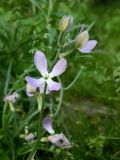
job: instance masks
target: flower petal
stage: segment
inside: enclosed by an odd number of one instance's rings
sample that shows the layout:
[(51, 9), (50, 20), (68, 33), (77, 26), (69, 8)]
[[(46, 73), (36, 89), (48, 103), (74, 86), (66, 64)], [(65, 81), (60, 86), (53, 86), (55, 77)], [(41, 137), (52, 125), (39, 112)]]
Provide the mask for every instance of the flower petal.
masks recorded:
[(52, 122), (50, 117), (46, 117), (43, 121), (43, 128), (51, 134), (54, 134), (54, 131), (52, 127)]
[(31, 97), (32, 95), (33, 97), (36, 91), (36, 88), (31, 85), (28, 83), (27, 82), (26, 91), (27, 96)]
[(57, 82), (54, 82), (52, 79), (48, 78), (50, 79), (46, 80), (48, 86), (48, 90), (51, 91), (56, 91), (60, 90), (61, 86), (61, 84)]
[(44, 81), (43, 78), (38, 79), (27, 76), (26, 79), (27, 82), (31, 85), (36, 88), (40, 86), (43, 82)]
[(97, 43), (97, 41), (95, 40), (90, 40), (90, 42), (89, 40), (83, 48), (79, 48), (78, 50), (83, 53), (90, 53), (91, 52), (94, 47), (95, 49), (95, 47)]
[(49, 136), (48, 135), (48, 140), (55, 145), (61, 148), (70, 148), (71, 146), (70, 142), (62, 132), (61, 134), (57, 134)]
[(76, 49), (77, 48), (81, 48), (85, 46), (89, 39), (89, 35), (88, 31), (82, 31), (84, 32), (80, 32), (77, 36), (75, 42)]
[(42, 76), (44, 76), (48, 75), (47, 66), (47, 61), (46, 57), (44, 53), (40, 51), (36, 51), (34, 57), (34, 62), (36, 66), (37, 70), (38, 69)]
[(52, 79), (53, 77), (61, 75), (66, 69), (67, 65), (67, 63), (66, 59), (62, 58), (55, 64), (55, 65), (52, 70), (50, 74), (49, 74)]

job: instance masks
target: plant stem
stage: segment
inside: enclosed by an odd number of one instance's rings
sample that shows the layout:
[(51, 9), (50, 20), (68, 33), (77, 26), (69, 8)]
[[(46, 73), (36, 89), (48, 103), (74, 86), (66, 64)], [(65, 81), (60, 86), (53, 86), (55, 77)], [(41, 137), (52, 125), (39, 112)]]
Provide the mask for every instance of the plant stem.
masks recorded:
[(2, 122), (2, 128), (5, 128), (5, 115), (7, 107), (7, 103), (5, 103), (3, 107)]
[[(63, 92), (63, 87), (61, 85), (60, 95), (60, 99), (55, 113), (53, 116), (54, 117), (56, 117), (58, 114), (62, 104), (63, 96), (64, 90)], [(58, 77), (59, 82), (62, 84), (60, 78)]]
[(67, 90), (71, 88), (75, 83), (78, 79), (83, 69), (83, 67), (81, 67), (81, 68), (76, 76), (73, 80), (68, 86), (63, 89), (66, 90)]
[(44, 109), (44, 102), (46, 90), (47, 85), (45, 83), (44, 92), (42, 98), (42, 104), (41, 109), (38, 120), (38, 132), (37, 139), (34, 145), (31, 153), (27, 159), (28, 160), (32, 160), (34, 157), (37, 151), (38, 146), (41, 135), (40, 135), (42, 127), (40, 126), (42, 126), (42, 122)]
[(53, 62), (51, 66), (53, 67), (54, 66), (56, 62), (59, 57), (59, 55), (61, 48), (60, 42), (62, 34), (62, 32), (60, 32), (58, 38), (58, 42), (57, 43), (58, 47), (59, 47), (56, 55), (54, 59), (53, 58)]

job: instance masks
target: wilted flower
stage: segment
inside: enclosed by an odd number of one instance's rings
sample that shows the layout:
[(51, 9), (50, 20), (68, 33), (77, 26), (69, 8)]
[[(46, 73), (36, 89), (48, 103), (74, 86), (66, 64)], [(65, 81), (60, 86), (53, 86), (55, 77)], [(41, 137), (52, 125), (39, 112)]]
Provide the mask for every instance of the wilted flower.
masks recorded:
[(70, 148), (71, 146), (70, 142), (63, 133), (59, 133), (61, 134), (57, 134), (48, 136), (48, 141), (49, 141), (55, 145), (61, 148)]
[[(47, 66), (47, 60), (43, 52), (39, 51), (37, 51), (36, 53), (35, 51), (34, 61), (37, 68), (43, 77), (38, 79), (26, 76), (27, 86), (28, 84), (32, 86), (32, 91), (36, 91), (37, 87), (38, 88), (40, 89), (40, 93), (43, 93), (44, 91), (45, 83), (47, 84), (46, 93), (49, 93), (51, 91), (57, 91), (61, 88), (61, 84), (52, 80), (52, 78), (60, 75), (65, 71), (67, 66), (67, 62), (66, 59), (62, 58), (57, 62), (50, 73), (48, 73)], [(29, 92), (31, 89), (30, 90), (28, 85), (26, 92), (28, 96), (31, 96), (34, 95)]]
[(51, 118), (50, 117), (46, 117), (43, 121), (43, 128), (51, 134), (53, 134), (47, 137), (48, 138), (44, 137), (40, 140), (43, 142), (49, 141), (55, 145), (61, 148), (70, 148), (71, 146), (70, 142), (65, 136), (63, 133), (58, 134), (54, 134), (54, 131), (52, 125)]
[(63, 16), (59, 24), (60, 31), (63, 32), (67, 31), (72, 25), (73, 23), (73, 17), (71, 16)]
[(16, 93), (13, 93), (13, 94), (5, 96), (4, 99), (5, 102), (8, 102), (15, 103), (16, 101), (19, 97), (20, 96)]
[(33, 141), (35, 137), (36, 136), (32, 133), (28, 133), (30, 134), (25, 135), (25, 140), (28, 141)]
[(90, 53), (91, 52), (94, 47), (95, 49), (95, 47), (97, 43), (97, 41), (95, 40), (89, 40), (89, 35), (88, 31), (82, 31), (84, 32), (80, 32), (77, 36), (75, 41), (75, 45), (78, 50), (83, 53)]

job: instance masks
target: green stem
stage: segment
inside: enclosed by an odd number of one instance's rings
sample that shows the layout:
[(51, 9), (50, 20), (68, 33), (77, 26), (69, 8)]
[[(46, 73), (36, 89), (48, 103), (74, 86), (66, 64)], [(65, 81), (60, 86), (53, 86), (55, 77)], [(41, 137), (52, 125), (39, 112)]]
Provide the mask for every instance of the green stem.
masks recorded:
[(74, 51), (75, 48), (72, 49), (67, 51), (68, 52), (61, 53), (59, 54), (59, 58), (62, 58), (70, 54)]
[[(44, 91), (42, 99), (43, 104), (42, 102), (41, 110), (39, 115), (38, 124), (38, 133), (36, 143), (34, 145), (31, 153), (27, 159), (28, 160), (32, 160), (34, 157), (37, 151), (38, 146), (40, 139), (41, 135), (40, 135), (42, 127), (40, 126), (42, 126), (42, 122), (44, 109), (44, 102), (46, 90), (47, 85), (45, 83)], [(38, 103), (38, 105), (39, 105), (39, 104)]]
[[(63, 96), (64, 90), (63, 92), (63, 87), (61, 85), (60, 96), (59, 101), (56, 112), (55, 113), (53, 116), (54, 117), (56, 117), (58, 114), (60, 110), (62, 104)], [(58, 77), (59, 82), (62, 84), (60, 78)]]
[(2, 128), (5, 128), (5, 115), (7, 107), (7, 103), (5, 103), (3, 107), (2, 122)]
[(15, 107), (14, 109), (13, 103), (10, 102), (9, 104), (11, 112), (15, 112)]
[(42, 103), (42, 98), (41, 94), (38, 94), (37, 96), (38, 106), (38, 110), (41, 111)]
[(4, 90), (4, 95), (8, 94), (7, 93), (7, 91), (9, 84), (11, 71), (13, 59), (10, 61), (10, 62), (7, 73), (7, 76)]
[(68, 86), (64, 88), (64, 90), (68, 90), (69, 89), (75, 84), (79, 77), (84, 67), (81, 67), (81, 68), (78, 73), (74, 79)]
[(56, 62), (59, 57), (59, 55), (61, 48), (60, 42), (61, 40), (62, 33), (61, 31), (58, 37), (58, 41), (57, 44), (59, 48), (58, 49), (57, 53), (54, 59), (53, 58), (53, 62), (51, 66), (53, 67), (54, 66)]

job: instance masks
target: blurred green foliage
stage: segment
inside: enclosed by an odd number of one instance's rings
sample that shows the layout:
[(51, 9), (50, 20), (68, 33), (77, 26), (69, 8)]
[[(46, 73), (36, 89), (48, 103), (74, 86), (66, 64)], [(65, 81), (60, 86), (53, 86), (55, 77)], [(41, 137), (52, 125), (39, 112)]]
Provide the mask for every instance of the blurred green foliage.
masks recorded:
[[(49, 0), (30, 0), (26, 1), (22, 0), (19, 1), (15, 0), (1, 0), (0, 3), (0, 96), (0, 112), (2, 115), (3, 105), (4, 105), (3, 98), (9, 92), (18, 90), (22, 100), (18, 102), (21, 109), (19, 114), (23, 116), (23, 122), (19, 124), (21, 126), (24, 122), (25, 115), (29, 116), (32, 112), (28, 112), (30, 107), (32, 108), (36, 103), (34, 99), (28, 99), (25, 93), (25, 76), (32, 73), (36, 75), (37, 71), (34, 70), (33, 61), (33, 54), (36, 49), (40, 49), (45, 52), (50, 62), (55, 54), (57, 49), (56, 42), (59, 31), (58, 24), (62, 16), (67, 15), (72, 15), (74, 18), (74, 23), (79, 25), (71, 32), (72, 36), (78, 33), (80, 24), (84, 26), (90, 27), (90, 38), (98, 39), (98, 45), (95, 53), (91, 54), (81, 54), (77, 51), (68, 57), (69, 66), (67, 72), (67, 79), (63, 74), (62, 79), (66, 87), (74, 78), (81, 66), (84, 66), (84, 70), (81, 74), (76, 84), (67, 92), (65, 94), (64, 102), (61, 110), (61, 114), (55, 122), (56, 129), (59, 131), (63, 130), (70, 139), (74, 146), (69, 150), (62, 150), (52, 147), (45, 148), (44, 145), (38, 154), (39, 159), (72, 160), (119, 160), (120, 158), (120, 111), (119, 105), (120, 101), (120, 79), (119, 81), (120, 74), (119, 70), (120, 66), (120, 52), (119, 54), (120, 46), (120, 0), (113, 1), (105, 0), (106, 1), (98, 0), (69, 0), (65, 1)], [(14, 139), (14, 143), (11, 139), (3, 141), (3, 136), (8, 134), (12, 135), (12, 133), (4, 133), (0, 129), (0, 156), (4, 160), (9, 160), (12, 153), (11, 149), (9, 150), (5, 148), (12, 145), (16, 148), (17, 160), (21, 159), (25, 160), (27, 152), (29, 152), (29, 146), (25, 144), (22, 146), (23, 143), (17, 138)], [(35, 125), (35, 119), (33, 123)]]

